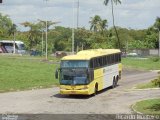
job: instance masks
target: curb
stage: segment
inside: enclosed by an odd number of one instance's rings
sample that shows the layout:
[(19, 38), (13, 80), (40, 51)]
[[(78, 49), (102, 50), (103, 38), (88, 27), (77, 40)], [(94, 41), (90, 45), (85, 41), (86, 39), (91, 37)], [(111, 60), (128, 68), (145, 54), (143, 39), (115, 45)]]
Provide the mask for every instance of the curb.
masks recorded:
[(131, 107), (132, 111), (136, 113), (137, 114), (144, 114), (134, 109), (134, 105), (135, 106), (137, 102), (131, 105)]
[(140, 89), (132, 88), (131, 90), (137, 91), (141, 91), (154, 90), (160, 90), (160, 88), (152, 88)]
[(131, 110), (137, 114), (145, 114), (143, 113), (142, 113), (134, 109), (134, 107), (138, 101), (139, 102), (146, 100), (158, 99), (160, 97), (154, 97), (156, 98), (145, 99), (137, 101), (133, 104), (131, 106)]
[(156, 72), (156, 73), (160, 72), (160, 70), (150, 70), (150, 72)]

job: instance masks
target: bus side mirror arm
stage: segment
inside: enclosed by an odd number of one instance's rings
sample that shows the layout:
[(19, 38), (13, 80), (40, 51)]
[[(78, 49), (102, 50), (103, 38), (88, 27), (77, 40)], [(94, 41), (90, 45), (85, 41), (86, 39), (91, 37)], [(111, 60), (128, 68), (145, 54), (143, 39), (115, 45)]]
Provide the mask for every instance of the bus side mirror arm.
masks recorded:
[(59, 74), (59, 70), (61, 69), (57, 68), (55, 74), (55, 78), (58, 79)]
[(93, 79), (94, 81), (94, 69), (93, 68), (91, 69), (87, 69), (87, 74), (92, 82)]

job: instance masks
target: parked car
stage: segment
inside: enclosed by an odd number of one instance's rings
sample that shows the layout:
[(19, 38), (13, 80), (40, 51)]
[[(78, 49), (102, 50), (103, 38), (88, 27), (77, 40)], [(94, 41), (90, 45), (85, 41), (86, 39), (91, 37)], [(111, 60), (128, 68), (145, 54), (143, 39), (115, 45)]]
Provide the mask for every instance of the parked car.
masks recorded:
[(138, 54), (133, 52), (134, 53), (128, 53), (127, 56), (136, 57), (138, 56)]

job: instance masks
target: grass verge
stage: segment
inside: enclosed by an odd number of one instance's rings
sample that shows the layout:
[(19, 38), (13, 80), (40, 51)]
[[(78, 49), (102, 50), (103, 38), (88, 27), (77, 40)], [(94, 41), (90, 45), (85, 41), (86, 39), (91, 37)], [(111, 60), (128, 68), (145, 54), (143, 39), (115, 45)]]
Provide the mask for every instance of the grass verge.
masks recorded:
[(43, 88), (50, 87), (54, 85), (58, 84), (58, 80), (55, 80), (54, 75), (55, 68), (59, 66), (59, 65), (54, 64), (50, 64), (46, 62), (43, 62), (39, 59), (32, 59), (32, 57), (14, 57), (0, 56), (0, 92), (12, 91), (29, 89), (38, 88)]
[(156, 114), (160, 115), (160, 98), (156, 99), (154, 99), (144, 100), (136, 103), (133, 107), (134, 110), (135, 108), (135, 110), (144, 114)]
[(160, 70), (160, 60), (155, 62), (151, 59), (147, 59), (133, 58), (123, 58), (122, 60), (122, 64), (127, 68), (128, 67), (129, 68), (133, 68), (145, 70)]
[(157, 84), (156, 86), (155, 83), (153, 83), (152, 81), (148, 83), (138, 84), (136, 87), (136, 89), (141, 89), (154, 88), (159, 88)]

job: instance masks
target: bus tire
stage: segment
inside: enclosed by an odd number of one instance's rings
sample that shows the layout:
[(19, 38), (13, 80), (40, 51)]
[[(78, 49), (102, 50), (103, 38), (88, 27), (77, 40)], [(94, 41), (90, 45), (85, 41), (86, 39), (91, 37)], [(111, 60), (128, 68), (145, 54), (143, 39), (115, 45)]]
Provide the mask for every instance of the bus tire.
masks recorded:
[(116, 86), (116, 80), (114, 76), (113, 81), (112, 88), (115, 88)]
[(117, 79), (121, 79), (121, 75), (122, 73), (123, 72), (119, 71), (119, 77), (118, 75), (119, 78)]
[(118, 85), (119, 77), (118, 75), (116, 78), (116, 87)]
[(98, 90), (98, 84), (96, 82), (94, 90), (94, 96), (97, 94)]

